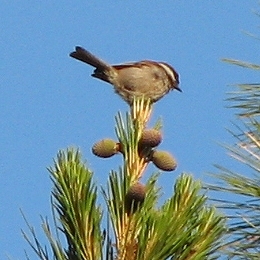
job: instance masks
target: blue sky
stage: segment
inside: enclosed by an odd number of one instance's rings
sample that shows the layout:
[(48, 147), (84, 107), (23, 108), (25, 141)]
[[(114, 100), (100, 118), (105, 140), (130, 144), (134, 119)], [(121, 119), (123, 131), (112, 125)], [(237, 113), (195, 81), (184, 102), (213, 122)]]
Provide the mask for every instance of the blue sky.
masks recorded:
[[(119, 110), (123, 112), (129, 107), (113, 93), (112, 86), (90, 77), (93, 68), (71, 59), (68, 55), (77, 44), (82, 46), (109, 62), (116, 63), (146, 59), (165, 61), (174, 66), (179, 73), (183, 93), (172, 92), (156, 104), (150, 125), (155, 122), (158, 117), (162, 117), (164, 124), (164, 139), (160, 148), (172, 152), (178, 160), (178, 168), (174, 173), (163, 173), (160, 181), (166, 196), (170, 194), (176, 177), (185, 171), (193, 174), (195, 178), (215, 182), (205, 175), (210, 171), (215, 171), (213, 164), (218, 163), (236, 170), (238, 164), (228, 158), (224, 149), (219, 146), (218, 142), (232, 143), (233, 140), (224, 128), (232, 128), (230, 121), (235, 120), (234, 111), (226, 108), (228, 104), (224, 101), (230, 88), (228, 84), (258, 82), (257, 73), (221, 62), (221, 58), (232, 58), (259, 63), (259, 42), (246, 35), (244, 31), (258, 34), (259, 18), (252, 12), (259, 9), (259, 2), (250, 0), (185, 1), (23, 1), (4, 0), (0, 8), (1, 23), (0, 27), (1, 33), (0, 45), (1, 55), (0, 100), (1, 110), (0, 138), (1, 142), (0, 161), (1, 202), (0, 207), (0, 258), (5, 260), (7, 255), (15, 259), (24, 259), (23, 250), (27, 249), (32, 259), (37, 259), (21, 236), (20, 228), (27, 229), (18, 208), (23, 210), (29, 221), (39, 233), (41, 239), (40, 224), (40, 215), (50, 216), (50, 193), (52, 185), (46, 167), (50, 166), (58, 150), (72, 146), (80, 148), (98, 183), (105, 184), (110, 169), (118, 169), (122, 159), (118, 157), (107, 160), (100, 160), (91, 154), (91, 147), (94, 142), (105, 137), (115, 137), (114, 128), (114, 116)], [(147, 175), (156, 169), (152, 167), (148, 167)]]

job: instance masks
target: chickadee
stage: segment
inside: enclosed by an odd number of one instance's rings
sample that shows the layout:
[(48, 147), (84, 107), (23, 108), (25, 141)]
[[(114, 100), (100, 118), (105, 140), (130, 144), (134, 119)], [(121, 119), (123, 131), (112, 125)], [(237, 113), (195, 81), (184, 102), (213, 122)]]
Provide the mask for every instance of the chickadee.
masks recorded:
[(132, 104), (134, 97), (143, 97), (152, 101), (150, 102), (156, 102), (171, 90), (175, 89), (179, 91), (182, 90), (178, 87), (179, 81), (179, 76), (173, 67), (172, 67), (166, 63), (146, 60), (137, 62), (127, 63), (119, 65), (111, 65), (98, 58), (88, 51), (81, 47), (77, 46), (74, 52), (70, 53), (70, 56), (86, 63), (96, 68), (91, 76), (100, 79), (113, 85), (116, 93), (120, 95), (128, 104)]

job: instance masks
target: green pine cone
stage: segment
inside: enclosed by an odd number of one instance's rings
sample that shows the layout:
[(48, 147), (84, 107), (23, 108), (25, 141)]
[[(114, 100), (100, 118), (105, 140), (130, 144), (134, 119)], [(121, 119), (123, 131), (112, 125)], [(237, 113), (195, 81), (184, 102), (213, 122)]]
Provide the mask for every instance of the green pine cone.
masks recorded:
[(125, 205), (127, 213), (133, 213), (143, 204), (146, 194), (146, 188), (142, 183), (138, 182), (137, 182), (130, 187), (126, 195), (125, 200)]
[(108, 158), (112, 156), (118, 152), (118, 145), (114, 140), (110, 139), (104, 139), (100, 141), (99, 141), (93, 145), (92, 150), (93, 154), (99, 157), (106, 158)]
[(153, 162), (155, 166), (164, 171), (172, 171), (176, 169), (177, 165), (177, 163), (175, 159), (169, 152), (165, 151), (160, 151), (154, 150), (152, 153), (151, 157), (151, 161)]
[(162, 139), (162, 135), (161, 132), (155, 129), (145, 129), (143, 132), (141, 137), (139, 141), (139, 146), (144, 147), (150, 147), (152, 148), (157, 146), (161, 143)]

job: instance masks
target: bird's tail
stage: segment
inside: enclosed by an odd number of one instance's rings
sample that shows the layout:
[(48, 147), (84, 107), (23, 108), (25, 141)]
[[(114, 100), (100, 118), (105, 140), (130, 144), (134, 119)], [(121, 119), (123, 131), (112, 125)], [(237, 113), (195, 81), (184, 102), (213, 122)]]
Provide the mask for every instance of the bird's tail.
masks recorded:
[(76, 59), (86, 63), (96, 68), (100, 71), (104, 71), (110, 69), (111, 67), (110, 65), (98, 58), (88, 51), (81, 47), (77, 46), (74, 52), (70, 53), (70, 57), (72, 57)]

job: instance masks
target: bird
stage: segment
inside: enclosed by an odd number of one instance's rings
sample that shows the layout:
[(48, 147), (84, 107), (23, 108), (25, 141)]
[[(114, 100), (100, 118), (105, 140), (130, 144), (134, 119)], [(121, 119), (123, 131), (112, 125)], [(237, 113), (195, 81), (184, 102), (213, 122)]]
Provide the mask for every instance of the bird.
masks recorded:
[(117, 65), (111, 65), (97, 57), (82, 47), (76, 46), (74, 51), (69, 54), (69, 56), (92, 66), (95, 68), (91, 76), (97, 78), (113, 85), (116, 93), (131, 106), (135, 98), (143, 97), (146, 101), (149, 99), (151, 103), (157, 102), (159, 100), (169, 92), (175, 89), (181, 92), (183, 91), (179, 87), (179, 75), (172, 66), (164, 62), (158, 62), (150, 60), (144, 60), (136, 62), (130, 62)]

